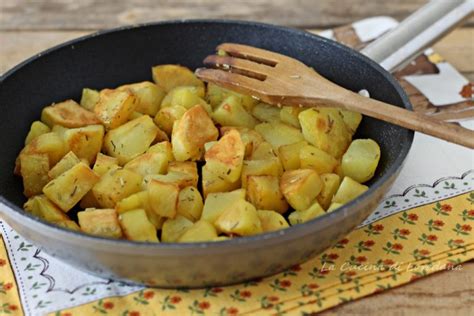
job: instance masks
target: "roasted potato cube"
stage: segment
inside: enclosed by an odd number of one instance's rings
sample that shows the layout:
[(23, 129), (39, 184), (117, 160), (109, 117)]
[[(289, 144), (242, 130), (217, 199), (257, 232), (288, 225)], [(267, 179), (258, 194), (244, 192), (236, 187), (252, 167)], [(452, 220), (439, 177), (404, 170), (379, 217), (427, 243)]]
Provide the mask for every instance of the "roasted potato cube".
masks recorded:
[(142, 189), (147, 189), (149, 184), (152, 180), (156, 180), (161, 182), (168, 183), (176, 185), (180, 190), (188, 186), (194, 186), (195, 182), (195, 175), (183, 172), (174, 171), (170, 171), (165, 175), (148, 175), (144, 177), (142, 185)]
[(328, 213), (333, 211), (337, 209), (342, 206), (344, 205), (340, 203), (332, 202), (334, 203), (331, 203), (329, 207), (326, 211)]
[(113, 238), (117, 239), (122, 237), (122, 230), (118, 218), (116, 211), (113, 209), (88, 209), (84, 211), (78, 212), (78, 221), (82, 231), (88, 234), (102, 237)]
[(327, 209), (331, 203), (331, 201), (338, 189), (340, 184), (340, 178), (337, 174), (331, 173), (326, 173), (320, 175), (323, 185), (322, 189), (318, 196), (317, 195), (317, 200), (323, 209)]
[(163, 224), (161, 235), (161, 242), (176, 242), (183, 233), (192, 226), (193, 226), (193, 222), (185, 217), (178, 214), (175, 218), (171, 219), (167, 219)]
[(144, 153), (125, 164), (124, 168), (132, 171), (144, 177), (147, 175), (158, 174), (162, 174), (166, 173), (168, 166), (168, 159), (165, 154), (161, 153)]
[(81, 162), (81, 160), (71, 151), (63, 157), (48, 173), (49, 179), (53, 179), (57, 177), (77, 164)]
[(168, 168), (168, 173), (172, 174), (176, 172), (179, 173), (183, 173), (188, 175), (192, 178), (192, 182), (191, 186), (197, 187), (198, 182), (199, 178), (197, 165), (196, 162), (192, 162), (190, 161), (182, 162), (174, 161), (169, 163)]
[(279, 157), (283, 167), (285, 171), (298, 169), (301, 168), (300, 153), (302, 148), (308, 145), (307, 141), (302, 141), (292, 144), (284, 145), (279, 147), (278, 152)]
[(343, 120), (351, 134), (352, 135), (354, 135), (359, 125), (362, 120), (362, 116), (360, 113), (351, 111), (343, 110), (339, 110), (340, 113), (343, 119)]
[(34, 121), (31, 125), (30, 129), (25, 139), (25, 145), (29, 144), (33, 139), (43, 134), (48, 133), (52, 130), (47, 126), (47, 125), (40, 121)]
[(245, 200), (239, 200), (226, 209), (217, 219), (215, 222), (215, 226), (218, 231), (228, 234), (234, 234), (244, 236), (254, 235), (262, 232), (261, 223), (256, 210), (254, 206)]
[(242, 188), (247, 188), (247, 178), (250, 176), (266, 175), (275, 176), (279, 176), (283, 173), (281, 165), (279, 160), (276, 156), (275, 158), (264, 160), (247, 160), (243, 162), (242, 175)]
[(129, 118), (138, 106), (138, 100), (131, 90), (117, 89), (114, 90), (110, 89), (105, 89), (100, 92), (100, 97), (98, 102), (94, 108), (94, 112), (100, 120), (107, 130), (115, 129), (129, 120)]
[(96, 157), (96, 159), (93, 167), (93, 171), (100, 176), (102, 176), (111, 170), (119, 168), (118, 162), (118, 158), (108, 156), (103, 154), (99, 152)]
[(338, 159), (340, 158), (347, 148), (351, 140), (352, 135), (351, 134), (337, 109), (323, 108), (313, 108), (303, 111), (298, 115), (304, 137), (308, 142), (320, 149), (328, 153), (332, 156)]
[(312, 169), (296, 169), (298, 170), (285, 171), (280, 180), (280, 187), (283, 194), (290, 205), (296, 210), (301, 211), (305, 210), (311, 206), (322, 189), (323, 184), (319, 175)]
[(97, 155), (101, 151), (104, 135), (104, 129), (102, 125), (92, 125), (84, 127), (69, 129), (64, 132), (64, 139), (67, 147), (70, 151), (74, 152), (79, 159), (86, 159), (90, 164), (94, 162)]
[(285, 145), (296, 143), (304, 140), (303, 136), (300, 130), (291, 126), (281, 123), (262, 123), (255, 126), (255, 130), (262, 135), (264, 139), (272, 145), (276, 152), (280, 146)]
[(205, 156), (206, 164), (213, 173), (225, 179), (226, 181), (233, 182), (237, 181), (241, 176), (243, 162), (245, 151), (245, 147), (241, 139), (239, 132), (235, 130), (232, 130), (227, 133), (215, 144), (206, 152)]
[(66, 212), (73, 208), (86, 194), (99, 180), (99, 176), (94, 173), (85, 163), (80, 162), (56, 178), (52, 180), (43, 188), (43, 192), (47, 197), (64, 211)]
[(117, 202), (137, 192), (141, 191), (142, 176), (127, 169), (112, 169), (100, 178), (100, 180), (92, 189), (94, 195), (102, 208), (114, 208)]
[(205, 200), (201, 218), (202, 219), (214, 224), (218, 217), (225, 211), (235, 203), (240, 200), (245, 200), (245, 190), (240, 189), (229, 192), (215, 193), (210, 193)]
[(280, 190), (278, 177), (274, 176), (249, 176), (247, 179), (247, 184), (246, 193), (248, 201), (252, 203), (257, 209), (273, 210), (279, 213), (285, 213), (288, 209), (288, 204), (285, 198)]
[(373, 177), (379, 161), (380, 159), (380, 148), (376, 142), (371, 139), (357, 139), (352, 142), (344, 155), (343, 154), (341, 165), (342, 171), (344, 175), (349, 177), (360, 183), (363, 183), (369, 180)]
[(152, 71), (153, 81), (167, 92), (178, 86), (196, 86), (204, 91), (204, 83), (196, 77), (192, 71), (185, 67), (178, 65), (169, 64), (165, 64), (152, 67)]
[(168, 160), (168, 162), (174, 161), (174, 157), (173, 155), (171, 143), (168, 141), (163, 141), (151, 146), (147, 151), (147, 153), (161, 153), (165, 154)]
[(196, 87), (192, 86), (181, 86), (174, 88), (168, 93), (161, 103), (161, 108), (172, 107), (176, 106), (183, 107), (186, 109), (189, 109), (194, 106), (200, 104), (208, 113), (212, 113), (212, 109), (210, 105), (204, 100), (199, 96), (200, 92)]
[(285, 218), (280, 214), (279, 213), (272, 210), (259, 210), (258, 209), (257, 214), (260, 220), (262, 228), (262, 232), (269, 232), (278, 230), (283, 229), (289, 227), (289, 225)]
[(94, 194), (92, 190), (91, 190), (87, 192), (81, 200), (79, 204), (80, 208), (84, 209), (89, 208), (100, 208), (100, 204)]
[(155, 213), (162, 217), (171, 218), (175, 218), (177, 211), (178, 198), (180, 189), (176, 184), (156, 180), (152, 180), (148, 185), (149, 201), (152, 208)]
[(264, 141), (260, 143), (259, 143), (253, 150), (250, 157), (250, 160), (261, 160), (272, 159), (276, 157), (275, 150), (274, 152), (272, 145), (269, 143)]
[(153, 142), (155, 145), (155, 143), (159, 143), (164, 141), (168, 141), (170, 140), (168, 136), (164, 131), (159, 128), (157, 128), (157, 133), (155, 138)]
[(128, 240), (139, 241), (159, 242), (157, 236), (157, 232), (155, 227), (149, 220), (146, 213), (144, 209), (136, 209), (124, 213), (119, 216), (119, 220), (123, 231), (123, 233)]
[(78, 231), (78, 232), (81, 231), (81, 230), (78, 224), (75, 222), (71, 220), (65, 220), (61, 221), (58, 221), (52, 222), (52, 224), (69, 230)]
[(283, 106), (280, 112), (280, 118), (281, 122), (282, 122), (297, 128), (300, 129), (300, 123), (298, 117), (299, 113), (303, 111), (305, 109), (303, 108), (292, 106)]
[(189, 186), (184, 188), (179, 192), (178, 199), (177, 210), (177, 214), (185, 217), (191, 221), (195, 222), (201, 217), (203, 209), (203, 201), (201, 195), (195, 187)]
[[(52, 168), (68, 151), (64, 142), (62, 138), (56, 133), (50, 132), (41, 135), (35, 138), (27, 145), (24, 148), (20, 153), (20, 156), (24, 154), (47, 154), (49, 159), (49, 164)], [(20, 165), (19, 160), (18, 168)]]
[(248, 159), (253, 154), (254, 149), (258, 148), (260, 144), (264, 142), (264, 140), (262, 136), (254, 130), (242, 127), (221, 126), (220, 131), (222, 136), (229, 132), (231, 130), (237, 130), (240, 134), (242, 141), (246, 147), (245, 154), (245, 158)]
[(223, 101), (230, 96), (233, 96), (237, 97), (242, 106), (248, 111), (251, 111), (252, 109), (259, 101), (255, 98), (249, 95), (243, 95), (233, 91), (223, 88), (211, 83), (208, 83), (207, 88), (207, 93), (206, 98), (213, 108), (215, 108), (223, 102)]
[(196, 105), (187, 111), (180, 120), (175, 122), (175, 126), (172, 133), (172, 147), (174, 156), (177, 161), (196, 160), (200, 158), (204, 150), (204, 143), (218, 139), (218, 131), (211, 119), (202, 106)]
[(23, 180), (24, 194), (27, 198), (41, 193), (43, 188), (49, 181), (48, 173), (49, 171), (49, 159), (47, 154), (20, 154), (20, 163), (21, 169), (20, 173)]
[(150, 117), (145, 115), (134, 120), (130, 121), (115, 129), (111, 130), (105, 135), (104, 142), (104, 148), (107, 154), (118, 159), (120, 165), (123, 165), (138, 156), (144, 153), (149, 147), (155, 138), (158, 130)]
[(174, 122), (178, 120), (183, 116), (186, 111), (186, 108), (179, 106), (174, 106), (172, 107), (166, 107), (159, 110), (154, 118), (154, 121), (158, 127), (169, 135), (171, 135), (173, 130)]
[(99, 101), (100, 95), (99, 91), (93, 89), (85, 88), (82, 91), (82, 97), (81, 95), (80, 105), (87, 110), (93, 112), (96, 104)]
[(230, 182), (226, 180), (221, 176), (216, 174), (206, 165), (204, 165), (201, 170), (202, 172), (202, 184), (203, 196), (206, 197), (211, 193), (226, 192), (231, 191), (237, 189), (241, 186), (241, 180), (239, 179), (234, 182)]
[(199, 242), (209, 241), (213, 240), (218, 237), (215, 227), (211, 224), (204, 220), (200, 220), (187, 229), (183, 234), (179, 237), (178, 242), (184, 243)]
[(243, 106), (240, 98), (236, 96), (232, 95), (223, 100), (221, 104), (217, 107), (215, 109), (211, 117), (218, 123), (225, 126), (231, 126), (253, 128), (257, 124), (257, 120), (248, 113)]
[(159, 109), (162, 101), (165, 96), (166, 92), (160, 87), (153, 83), (148, 81), (124, 85), (119, 87), (117, 90), (130, 90), (134, 94), (137, 99), (137, 103), (135, 111), (152, 116), (155, 116)]
[(29, 212), (33, 215), (38, 217), (50, 223), (54, 222), (63, 221), (69, 220), (68, 216), (44, 195), (37, 195), (30, 198), (24, 205), (24, 209)]
[(347, 176), (345, 176), (332, 200), (333, 203), (345, 204), (349, 202), (357, 197), (366, 191), (368, 187), (359, 183)]
[(70, 128), (74, 128), (97, 124), (101, 123), (100, 119), (92, 112), (88, 111), (72, 100), (66, 100), (66, 101), (55, 104), (45, 107), (42, 111), (41, 117), (41, 121), (50, 127), (52, 127), (55, 125), (60, 125), (64, 127)]
[(162, 225), (166, 218), (161, 217), (154, 212), (149, 202), (149, 195), (148, 191), (140, 191), (142, 192), (135, 193), (121, 200), (116, 204), (115, 208), (118, 214), (121, 214), (132, 210), (139, 209), (144, 209), (147, 215), (149, 221), (154, 225), (156, 229), (161, 229)]
[(320, 216), (325, 214), (324, 210), (323, 209), (318, 203), (319, 202), (313, 202), (315, 203), (305, 210), (301, 211), (296, 210), (291, 213), (288, 217), (288, 219), (291, 225), (294, 225), (303, 223)]
[(326, 173), (330, 173), (334, 171), (338, 164), (338, 161), (332, 156), (326, 152), (316, 147), (308, 145), (301, 148), (299, 158), (300, 158), (301, 168), (306, 169), (313, 169), (319, 174)]
[(264, 103), (258, 103), (252, 110), (252, 115), (262, 122), (275, 123), (280, 123), (280, 108), (274, 105), (272, 105)]

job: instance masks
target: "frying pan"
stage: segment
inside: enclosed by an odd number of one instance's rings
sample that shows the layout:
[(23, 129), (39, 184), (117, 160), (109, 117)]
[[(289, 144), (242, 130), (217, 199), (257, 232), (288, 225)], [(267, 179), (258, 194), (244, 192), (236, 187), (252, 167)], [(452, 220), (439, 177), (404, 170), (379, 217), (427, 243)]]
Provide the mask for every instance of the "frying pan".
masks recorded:
[(71, 41), (46, 51), (24, 62), (8, 72), (0, 79), (0, 99), (2, 147), (0, 174), (0, 191), (1, 215), (17, 232), (48, 253), (81, 269), (105, 278), (162, 287), (195, 287), (225, 285), (274, 274), (317, 255), (335, 243), (359, 224), (374, 210), (399, 173), (413, 140), (413, 132), (368, 117), (364, 117), (355, 138), (373, 138), (380, 145), (382, 154), (379, 166), (367, 192), (335, 211), (308, 222), (280, 231), (221, 242), (208, 242), (188, 244), (144, 243), (100, 238), (63, 229), (41, 221), (22, 210), (24, 199), (21, 179), (13, 175), (13, 166), (32, 121), (38, 119), (43, 107), (54, 102), (70, 98), (78, 100), (84, 86), (98, 89), (151, 79), (151, 66), (168, 63), (178, 63), (194, 69), (202, 65), (203, 58), (213, 52), (215, 47), (221, 42), (237, 42), (278, 52), (298, 59), (315, 69), (322, 75), (342, 86), (355, 91), (368, 89), (372, 97), (411, 110), (409, 100), (394, 78), (377, 64), (361, 54), (335, 42), (303, 31), (258, 23), (214, 20), (196, 20), (167, 22), (127, 27), (102, 32)]

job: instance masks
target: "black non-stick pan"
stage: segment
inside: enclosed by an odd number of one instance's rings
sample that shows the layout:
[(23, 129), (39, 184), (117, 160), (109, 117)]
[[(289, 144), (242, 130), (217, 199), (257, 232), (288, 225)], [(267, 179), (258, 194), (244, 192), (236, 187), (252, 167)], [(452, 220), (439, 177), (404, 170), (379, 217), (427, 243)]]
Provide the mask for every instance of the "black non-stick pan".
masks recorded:
[(411, 110), (407, 97), (394, 78), (377, 64), (357, 52), (335, 42), (303, 31), (263, 24), (231, 21), (202, 20), (168, 22), (121, 28), (90, 35), (53, 48), (29, 59), (8, 72), (0, 80), (0, 130), (1, 134), (0, 199), (1, 216), (20, 234), (50, 254), (79, 268), (103, 277), (165, 287), (194, 287), (229, 284), (276, 273), (295, 264), (303, 262), (327, 249), (364, 220), (374, 209), (397, 176), (410, 148), (413, 137), (413, 132), (365, 116), (355, 138), (372, 138), (380, 144), (382, 154), (379, 166), (367, 192), (341, 208), (311, 221), (280, 231), (226, 241), (189, 244), (142, 243), (104, 239), (66, 230), (41, 221), (22, 210), (24, 201), (21, 179), (13, 175), (14, 161), (24, 143), (24, 139), (32, 121), (39, 119), (42, 108), (54, 102), (71, 98), (78, 101), (83, 87), (101, 89), (138, 81), (151, 80), (151, 66), (168, 63), (182, 64), (193, 69), (202, 66), (203, 58), (212, 53), (220, 42), (233, 42), (251, 45), (278, 52), (295, 58), (314, 68), (322, 75), (342, 86), (355, 91), (367, 89), (372, 97)]

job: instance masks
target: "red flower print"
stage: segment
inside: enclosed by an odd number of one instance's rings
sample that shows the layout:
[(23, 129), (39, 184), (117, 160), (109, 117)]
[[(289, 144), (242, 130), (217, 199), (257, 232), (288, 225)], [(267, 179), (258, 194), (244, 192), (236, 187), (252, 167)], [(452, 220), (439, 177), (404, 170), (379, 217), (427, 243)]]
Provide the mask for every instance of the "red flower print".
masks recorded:
[(114, 306), (115, 305), (111, 302), (105, 302), (103, 305), (104, 309), (112, 309)]
[(470, 225), (466, 224), (464, 225), (462, 225), (461, 228), (463, 231), (467, 232), (472, 230), (472, 227)]
[(437, 241), (437, 239), (438, 239), (436, 235), (428, 235), (427, 238), (429, 241)]
[(180, 296), (173, 296), (170, 298), (170, 302), (173, 304), (176, 304), (180, 302), (182, 301), (180, 300), (182, 300)]
[(228, 315), (237, 315), (239, 311), (238, 309), (234, 307), (231, 307), (226, 310), (226, 311)]
[(410, 234), (410, 230), (406, 229), (400, 229), (399, 233), (401, 234), (399, 235), (406, 236)]
[(198, 305), (200, 309), (204, 310), (210, 308), (210, 303), (206, 301), (203, 301), (198, 304)]
[(356, 259), (357, 262), (361, 263), (367, 261), (367, 258), (364, 256), (358, 256)]
[(287, 288), (285, 287), (290, 287), (291, 285), (292, 284), (290, 280), (282, 280), (280, 283), (281, 287)]
[(6, 260), (2, 259), (0, 259), (0, 267), (6, 265)]
[(14, 311), (18, 310), (18, 306), (16, 305), (15, 305), (12, 304), (8, 306), (8, 309), (12, 311)]
[(72, 314), (68, 312), (64, 313), (61, 313), (61, 316), (72, 316)]
[(153, 298), (154, 296), (154, 292), (152, 291), (145, 291), (143, 297), (147, 300), (149, 300)]
[(464, 243), (464, 240), (460, 239), (457, 239), (452, 241), (457, 244), (461, 244)]
[(140, 316), (140, 312), (136, 311), (131, 311), (127, 314), (130, 316)]
[(408, 219), (412, 221), (414, 221), (418, 220), (418, 215), (417, 215), (413, 213), (412, 213), (408, 215)]
[(356, 275), (356, 272), (354, 271), (347, 271), (345, 274), (350, 277)]
[(410, 281), (414, 281), (418, 279), (420, 277), (416, 275), (412, 275), (412, 278), (411, 276)]
[(271, 302), (275, 302), (279, 300), (280, 299), (276, 296), (269, 296), (267, 299)]
[(310, 283), (309, 285), (308, 283), (308, 288), (311, 289), (316, 289), (320, 287), (318, 285), (314, 283)]
[(319, 273), (320, 275), (324, 275), (329, 273), (331, 271), (328, 269), (322, 269), (324, 270), (320, 270)]
[(3, 285), (3, 289), (6, 290), (10, 290), (13, 286), (13, 284), (11, 283), (7, 283)]
[(337, 243), (342, 244), (346, 244), (350, 241), (349, 240), (345, 238), (341, 240)]
[(389, 266), (389, 265), (393, 265), (394, 263), (394, 261), (390, 259), (385, 259), (384, 261), (383, 259), (383, 264)]
[(212, 288), (212, 292), (215, 293), (219, 293), (223, 291), (223, 289), (218, 287), (214, 288)]
[(459, 93), (462, 97), (467, 98), (472, 98), (474, 89), (473, 90), (474, 84), (472, 83), (466, 83), (468, 84), (464, 85)]
[(240, 291), (240, 296), (244, 298), (248, 298), (252, 296), (252, 293), (250, 291), (246, 290), (245, 290), (241, 292)]
[(300, 265), (296, 265), (292, 267), (291, 266), (291, 270), (296, 272), (301, 271), (301, 266)]
[(328, 258), (332, 260), (334, 260), (338, 258), (339, 256), (337, 254), (333, 253), (329, 254), (328, 253)]
[(440, 227), (444, 226), (444, 222), (441, 220), (436, 220), (433, 222), (434, 226)]
[(448, 212), (452, 211), (452, 206), (448, 204), (443, 204), (442, 206), (441, 204), (441, 209), (446, 212)]
[(468, 215), (470, 216), (474, 216), (474, 209), (472, 209), (468, 211)]
[(381, 224), (377, 224), (373, 226), (373, 228), (374, 230), (379, 232), (383, 230), (384, 228), (385, 227)]
[(364, 242), (364, 246), (369, 247), (371, 247), (376, 243), (372, 240), (368, 240)]
[(403, 245), (399, 244), (400, 243), (396, 243), (394, 244), (393, 244), (392, 248), (396, 250), (401, 250), (403, 249)]
[(426, 256), (430, 254), (430, 251), (429, 251), (425, 249), (421, 249), (419, 252), (421, 255)]

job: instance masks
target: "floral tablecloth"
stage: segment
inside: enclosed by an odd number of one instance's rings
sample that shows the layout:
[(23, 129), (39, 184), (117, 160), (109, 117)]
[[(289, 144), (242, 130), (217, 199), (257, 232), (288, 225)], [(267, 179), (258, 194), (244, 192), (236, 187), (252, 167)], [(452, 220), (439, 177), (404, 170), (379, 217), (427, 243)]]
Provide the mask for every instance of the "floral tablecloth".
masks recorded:
[[(296, 266), (278, 275), (230, 287), (195, 290), (180, 289), (176, 290), (148, 289), (94, 277), (65, 264), (50, 256), (18, 235), (4, 222), (0, 220), (0, 315), (89, 315), (98, 314), (121, 315), (239, 315), (302, 314), (316, 312), (359, 298), (400, 285), (441, 270), (462, 270), (462, 263), (474, 258), (474, 165), (473, 151), (416, 133), (412, 149), (399, 178), (376, 210), (355, 230), (321, 255), (300, 266)], [(415, 110), (447, 120), (461, 120), (460, 125), (474, 129), (474, 122), (462, 112), (473, 107), (472, 85), (438, 54), (430, 50), (396, 75), (412, 100)], [(358, 49), (395, 26), (398, 22), (386, 17), (375, 17), (321, 33)]]

